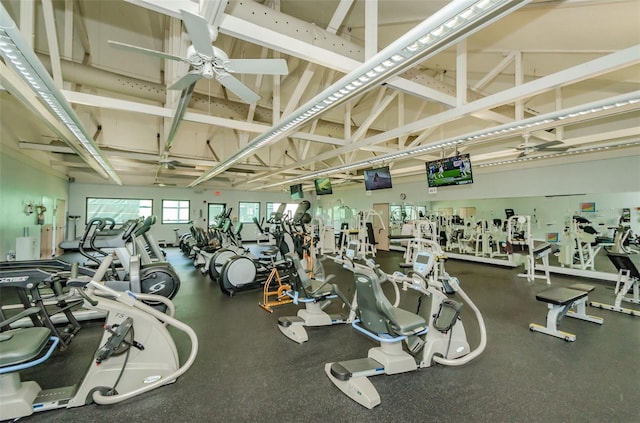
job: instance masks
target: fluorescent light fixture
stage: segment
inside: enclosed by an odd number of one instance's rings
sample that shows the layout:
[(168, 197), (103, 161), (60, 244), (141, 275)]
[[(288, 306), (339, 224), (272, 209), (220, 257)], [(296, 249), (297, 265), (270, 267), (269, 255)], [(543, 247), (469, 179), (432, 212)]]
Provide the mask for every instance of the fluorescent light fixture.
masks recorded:
[(193, 187), (219, 174), (246, 157), (253, 153), (252, 146), (263, 146), (278, 140), (314, 119), (324, 112), (346, 101), (350, 98), (363, 93), (413, 66), (419, 61), (424, 60), (477, 31), (503, 16), (527, 4), (531, 0), (454, 0), (345, 76), (293, 112), (271, 128), (251, 141), (248, 145), (192, 182), (188, 187)]
[[(35, 54), (24, 40), (20, 32), (4, 7), (0, 3), (0, 54), (7, 65), (13, 68), (16, 72), (30, 87), (35, 94), (52, 113), (74, 136), (82, 148), (80, 149), (65, 137), (61, 137), (95, 170), (102, 176), (109, 178), (121, 186), (122, 182), (109, 162), (102, 154), (82, 125), (79, 119), (62, 94), (55, 85), (53, 80)], [(17, 97), (22, 99), (22, 95), (18, 93)]]
[(593, 147), (588, 147), (569, 150), (562, 152), (548, 154), (534, 155), (529, 155), (518, 158), (474, 165), (481, 168), (499, 166), (524, 162), (542, 159), (556, 158), (566, 156), (576, 155), (614, 149), (621, 148), (631, 147), (640, 145), (640, 140), (633, 141), (625, 142), (615, 144)]
[[(324, 169), (285, 181), (267, 185), (261, 185), (260, 188), (270, 188), (285, 184), (289, 184), (342, 172), (356, 168), (362, 168), (381, 163), (401, 159), (405, 157), (418, 155), (448, 147), (459, 146), (465, 143), (492, 140), (530, 131), (546, 129), (560, 124), (564, 125), (566, 121), (576, 117), (581, 121), (586, 120), (585, 115), (593, 115), (594, 118), (616, 114), (640, 108), (640, 90), (633, 92), (542, 115), (515, 122), (505, 124), (460, 136), (450, 138), (427, 145), (423, 145), (400, 151), (328, 169)], [(536, 158), (550, 158), (565, 155), (596, 151), (592, 149), (577, 149), (561, 153), (544, 155)], [(524, 158), (520, 160), (512, 160), (495, 162), (501, 164), (514, 163), (518, 161), (532, 160)], [(620, 147), (617, 145), (606, 148), (615, 148)], [(627, 147), (628, 143), (619, 146)]]

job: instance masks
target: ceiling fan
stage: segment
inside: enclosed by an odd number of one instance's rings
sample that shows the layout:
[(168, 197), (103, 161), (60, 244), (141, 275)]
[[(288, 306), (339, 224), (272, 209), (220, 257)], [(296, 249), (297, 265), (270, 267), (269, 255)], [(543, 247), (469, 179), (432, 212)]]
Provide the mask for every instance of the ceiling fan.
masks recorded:
[(164, 152), (159, 160), (159, 164), (160, 164), (162, 168), (169, 170), (173, 170), (178, 167), (195, 169), (196, 165), (186, 164), (174, 159), (171, 159), (168, 154), (168, 152)]
[[(243, 101), (250, 104), (258, 101), (261, 97), (235, 77), (232, 73), (247, 74), (287, 75), (288, 71), (287, 62), (283, 59), (230, 59), (226, 53), (211, 44), (217, 37), (217, 29), (211, 29), (203, 17), (181, 9), (181, 16), (192, 43), (188, 48), (186, 57), (181, 57), (166, 53), (115, 41), (108, 40), (108, 44), (112, 47), (172, 60), (185, 62), (189, 64), (189, 72), (168, 88), (174, 90), (190, 90), (200, 78), (210, 79), (215, 78), (218, 82), (238, 96)], [(220, 7), (218, 14), (222, 14), (224, 7)], [(216, 18), (214, 22), (220, 20)]]
[(514, 148), (521, 152), (518, 157), (518, 158), (526, 156), (534, 152), (562, 152), (566, 151), (571, 148), (571, 146), (553, 147), (563, 144), (563, 142), (557, 140), (535, 144), (529, 142), (531, 135), (529, 134), (523, 134), (524, 142)]

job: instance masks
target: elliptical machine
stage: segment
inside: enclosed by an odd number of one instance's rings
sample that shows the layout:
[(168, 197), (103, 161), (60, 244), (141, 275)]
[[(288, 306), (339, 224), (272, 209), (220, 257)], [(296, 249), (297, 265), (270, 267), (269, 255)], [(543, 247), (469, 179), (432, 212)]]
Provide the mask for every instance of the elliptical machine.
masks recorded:
[[(42, 363), (50, 357), (59, 341), (46, 327), (21, 328), (3, 332), (0, 337), (0, 404), (0, 420), (15, 419), (51, 409), (77, 407), (94, 402), (98, 404), (114, 404), (174, 382), (191, 367), (197, 355), (198, 341), (196, 334), (190, 327), (169, 315), (158, 311), (139, 300), (163, 302), (170, 310), (174, 309), (170, 300), (156, 295), (117, 292), (99, 283), (110, 264), (111, 256), (107, 256), (91, 281), (77, 280), (69, 282), (84, 299), (86, 307), (98, 309), (107, 313), (105, 329), (100, 345), (94, 356), (94, 362), (89, 368), (81, 383), (72, 386), (42, 391), (36, 381), (21, 382), (19, 371)], [(191, 343), (190, 353), (181, 367), (176, 346), (166, 324), (187, 334)], [(11, 319), (0, 322), (0, 326), (11, 324)]]
[[(223, 266), (229, 259), (238, 255), (243, 255), (248, 253), (248, 250), (244, 249), (240, 242), (230, 244), (225, 247), (218, 250), (211, 257), (207, 268), (209, 276), (212, 280), (217, 281)], [(271, 215), (268, 222), (271, 226), (269, 233), (275, 240), (275, 245), (278, 245), (283, 235), (283, 231), (282, 224), (286, 203), (281, 203), (278, 209), (274, 212)], [(266, 232), (257, 221), (257, 218), (254, 221), (258, 228), (262, 233)]]
[[(238, 255), (230, 257), (220, 270), (218, 281), (221, 291), (227, 295), (231, 296), (237, 292), (261, 288), (268, 278), (271, 268), (274, 264), (274, 257), (284, 258), (286, 254), (290, 251), (288, 244), (285, 240), (286, 235), (291, 237), (290, 233), (284, 230), (284, 224), (280, 224), (280, 229), (274, 235), (276, 242), (275, 248), (263, 250), (263, 256), (259, 257), (247, 252), (243, 255)], [(300, 202), (292, 220), (294, 222), (302, 221), (310, 207), (310, 202), (305, 200)], [(285, 273), (285, 278), (288, 277)]]
[[(382, 374), (396, 374), (431, 366), (435, 363), (452, 366), (464, 365), (477, 357), (484, 351), (486, 344), (486, 330), (481, 313), (462, 289), (456, 277), (434, 279), (427, 277), (435, 261), (429, 251), (417, 252), (412, 273), (404, 282), (405, 287), (413, 289), (420, 295), (419, 307), (415, 313), (393, 306), (386, 297), (381, 287), (381, 272), (377, 271), (372, 261), (368, 260), (366, 266), (354, 264), (353, 268), (356, 285), (356, 292), (358, 304), (357, 318), (352, 324), (354, 329), (379, 342), (380, 346), (369, 350), (367, 358), (325, 364), (325, 372), (331, 381), (344, 393), (358, 403), (370, 409), (381, 403), (380, 396), (367, 377)], [(448, 297), (457, 293), (474, 311), (480, 330), (480, 343), (474, 350), (470, 350), (463, 324), (459, 317), (463, 304)], [(430, 302), (420, 300), (430, 296)], [(405, 343), (408, 350), (402, 348)]]

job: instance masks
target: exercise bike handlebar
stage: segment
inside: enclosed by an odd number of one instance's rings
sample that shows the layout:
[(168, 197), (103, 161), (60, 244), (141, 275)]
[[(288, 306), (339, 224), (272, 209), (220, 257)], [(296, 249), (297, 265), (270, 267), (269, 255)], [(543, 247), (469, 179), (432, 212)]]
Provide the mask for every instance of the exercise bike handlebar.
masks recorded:
[(172, 383), (189, 369), (194, 362), (198, 351), (198, 339), (196, 334), (191, 327), (176, 319), (170, 315), (159, 311), (137, 299), (150, 299), (156, 301), (161, 301), (159, 296), (150, 294), (135, 294), (129, 291), (123, 292), (116, 291), (93, 280), (87, 284), (94, 290), (103, 293), (107, 296), (114, 297), (115, 300), (139, 309), (151, 315), (160, 321), (177, 329), (187, 334), (190, 339), (191, 345), (191, 350), (189, 355), (184, 364), (173, 373), (159, 380), (132, 391), (122, 394), (112, 395), (106, 396), (97, 391), (93, 393), (92, 399), (98, 404), (114, 404), (141, 394), (167, 384)]
[[(197, 355), (198, 347), (198, 339), (196, 334), (191, 327), (173, 317), (175, 310), (173, 303), (168, 299), (157, 295), (149, 294), (135, 294), (129, 291), (123, 292), (114, 290), (98, 282), (102, 279), (106, 271), (110, 265), (114, 256), (110, 255), (105, 258), (92, 279), (87, 285), (91, 294), (112, 297), (117, 301), (139, 309), (151, 315), (160, 321), (177, 329), (187, 334), (190, 339), (191, 345), (191, 350), (189, 355), (183, 365), (170, 375), (157, 381), (135, 390), (122, 394), (106, 396), (97, 391), (93, 393), (93, 400), (99, 404), (112, 404), (120, 402), (174, 381), (188, 370), (194, 362)], [(169, 307), (169, 314), (161, 312), (151, 307), (139, 300), (145, 299), (156, 301), (160, 301)]]
[(468, 363), (481, 355), (486, 347), (487, 340), (486, 327), (481, 312), (460, 286), (456, 284), (454, 289), (470, 307), (473, 311), (476, 317), (480, 331), (480, 342), (478, 346), (468, 354), (462, 357), (454, 359), (447, 359), (443, 357), (435, 356), (432, 358), (434, 362), (444, 365), (451, 366), (460, 366)]

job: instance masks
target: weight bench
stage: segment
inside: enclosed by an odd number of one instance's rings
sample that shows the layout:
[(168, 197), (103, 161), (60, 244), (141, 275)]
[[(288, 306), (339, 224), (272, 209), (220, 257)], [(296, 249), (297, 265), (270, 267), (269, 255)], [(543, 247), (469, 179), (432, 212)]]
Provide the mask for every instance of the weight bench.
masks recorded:
[(628, 254), (620, 253), (607, 252), (607, 255), (618, 271), (618, 276), (614, 292), (616, 294), (614, 305), (597, 302), (590, 302), (591, 306), (634, 316), (640, 316), (640, 310), (633, 309), (622, 307), (622, 301), (634, 304), (640, 304), (640, 272)]
[(574, 284), (567, 288), (561, 287), (552, 288), (541, 292), (535, 296), (537, 300), (547, 303), (549, 309), (546, 320), (546, 327), (532, 322), (529, 326), (529, 330), (539, 332), (560, 338), (566, 341), (575, 341), (577, 335), (563, 331), (558, 330), (557, 326), (563, 317), (566, 316), (599, 324), (603, 324), (603, 318), (586, 314), (586, 306), (588, 299), (588, 294), (595, 289), (593, 286), (582, 284)]

